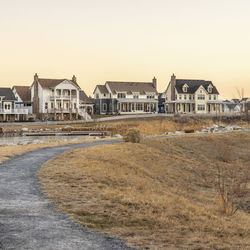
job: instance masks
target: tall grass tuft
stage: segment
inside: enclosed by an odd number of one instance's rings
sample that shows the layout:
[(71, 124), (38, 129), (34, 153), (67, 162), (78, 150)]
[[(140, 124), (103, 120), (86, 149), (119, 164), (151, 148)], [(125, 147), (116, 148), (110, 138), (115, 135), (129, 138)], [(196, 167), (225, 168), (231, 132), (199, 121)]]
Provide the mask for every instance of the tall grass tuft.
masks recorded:
[(125, 142), (140, 143), (142, 139), (142, 134), (141, 136), (140, 130), (132, 128), (130, 129), (128, 129), (124, 137), (123, 138), (123, 139)]

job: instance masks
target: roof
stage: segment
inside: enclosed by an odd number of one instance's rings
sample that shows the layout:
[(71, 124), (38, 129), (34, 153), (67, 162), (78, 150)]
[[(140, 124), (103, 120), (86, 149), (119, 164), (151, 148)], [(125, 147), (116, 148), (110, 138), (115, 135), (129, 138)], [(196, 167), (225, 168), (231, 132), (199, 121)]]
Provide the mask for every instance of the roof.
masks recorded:
[(79, 93), (79, 98), (81, 102), (86, 103), (93, 103), (93, 102), (86, 94), (83, 90), (80, 90)]
[(38, 81), (43, 88), (53, 88), (60, 84), (62, 82), (66, 80), (70, 82), (80, 88), (78, 84), (77, 83), (67, 79), (52, 79), (38, 78)]
[(0, 88), (0, 96), (3, 96), (4, 97), (3, 100), (11, 101), (15, 101), (16, 99), (13, 92), (12, 92), (11, 88)]
[(23, 102), (30, 102), (31, 100), (31, 88), (28, 86), (13, 86), (13, 89), (14, 87), (16, 91), (19, 96)]
[[(218, 90), (217, 89), (213, 84), (211, 81), (199, 80), (180, 79), (179, 79), (176, 79), (176, 89), (178, 93), (185, 93), (194, 94), (200, 86), (203, 86), (208, 92), (208, 86), (211, 85), (213, 86), (211, 94), (219, 94)], [(186, 83), (188, 85), (187, 92), (183, 92), (183, 87)]]
[(240, 103), (240, 100), (235, 98), (231, 100), (235, 103)]
[(105, 85), (97, 85), (96, 88), (98, 88), (102, 94), (108, 94), (109, 92)]
[(243, 99), (240, 101), (245, 102), (249, 100), (250, 100), (250, 98), (246, 97), (245, 98), (241, 98)]
[(152, 82), (122, 82), (112, 81), (108, 81), (107, 80), (106, 85), (108, 85), (114, 95), (115, 94), (118, 92), (125, 92), (128, 94), (132, 94), (133, 92), (137, 92), (141, 94), (152, 93), (157, 93), (157, 91)]

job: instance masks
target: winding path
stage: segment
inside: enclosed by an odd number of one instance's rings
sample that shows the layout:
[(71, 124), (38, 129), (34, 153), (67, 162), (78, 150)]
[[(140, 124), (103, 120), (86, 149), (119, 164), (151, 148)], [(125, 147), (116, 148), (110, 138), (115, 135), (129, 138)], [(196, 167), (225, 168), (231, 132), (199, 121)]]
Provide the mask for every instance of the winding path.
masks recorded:
[(60, 213), (53, 207), (43, 195), (41, 191), (41, 187), (38, 180), (37, 173), (42, 164), (49, 159), (58, 155), (69, 149), (99, 145), (104, 144), (118, 143), (119, 141), (115, 140), (113, 141), (100, 141), (88, 143), (69, 145), (52, 148), (46, 148), (31, 152), (26, 153), (20, 156), (15, 157), (5, 162), (0, 165), (0, 249), (16, 249), (20, 250), (25, 249), (71, 250), (78, 249), (130, 249), (121, 240), (115, 237), (91, 231), (75, 224), (67, 216)]

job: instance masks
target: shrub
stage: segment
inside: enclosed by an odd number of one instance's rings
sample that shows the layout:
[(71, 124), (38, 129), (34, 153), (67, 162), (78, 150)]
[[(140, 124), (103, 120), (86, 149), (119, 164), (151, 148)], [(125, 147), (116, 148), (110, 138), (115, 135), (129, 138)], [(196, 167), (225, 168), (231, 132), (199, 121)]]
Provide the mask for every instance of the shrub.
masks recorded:
[(128, 129), (126, 133), (123, 138), (123, 139), (125, 142), (140, 143), (142, 138), (140, 131), (141, 130), (135, 129), (131, 128), (133, 129)]

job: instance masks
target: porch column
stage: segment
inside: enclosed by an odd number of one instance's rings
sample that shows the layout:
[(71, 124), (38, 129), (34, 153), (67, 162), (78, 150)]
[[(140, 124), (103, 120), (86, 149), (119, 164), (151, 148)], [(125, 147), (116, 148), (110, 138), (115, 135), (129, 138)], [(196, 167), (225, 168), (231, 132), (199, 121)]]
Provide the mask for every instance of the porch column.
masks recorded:
[(78, 120), (78, 108), (76, 108), (76, 120)]
[(72, 110), (71, 105), (69, 110), (70, 120), (72, 120)]

